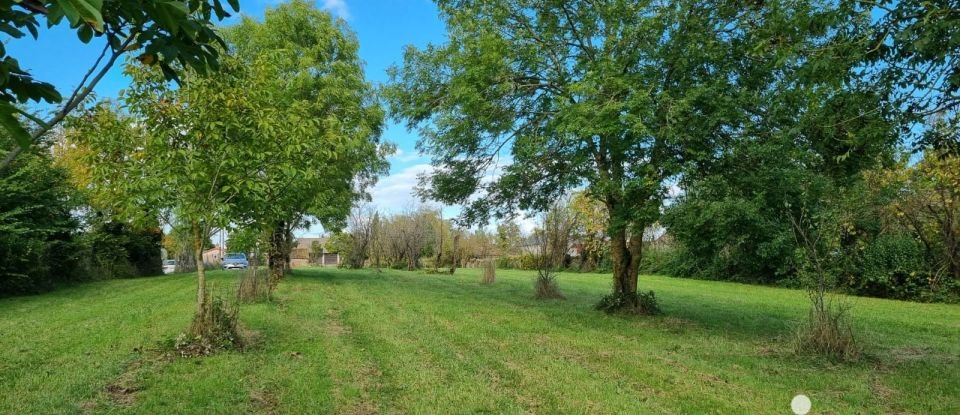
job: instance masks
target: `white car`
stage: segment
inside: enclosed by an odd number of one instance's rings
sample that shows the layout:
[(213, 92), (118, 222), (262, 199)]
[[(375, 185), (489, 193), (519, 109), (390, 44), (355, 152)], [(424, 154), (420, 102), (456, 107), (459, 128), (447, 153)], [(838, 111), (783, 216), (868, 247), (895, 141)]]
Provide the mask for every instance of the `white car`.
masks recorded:
[(177, 263), (176, 260), (167, 260), (163, 261), (162, 269), (164, 274), (169, 274), (175, 272)]
[(225, 270), (236, 269), (240, 269), (244, 270), (247, 269), (249, 264), (246, 255), (243, 253), (228, 253), (222, 262), (221, 267)]

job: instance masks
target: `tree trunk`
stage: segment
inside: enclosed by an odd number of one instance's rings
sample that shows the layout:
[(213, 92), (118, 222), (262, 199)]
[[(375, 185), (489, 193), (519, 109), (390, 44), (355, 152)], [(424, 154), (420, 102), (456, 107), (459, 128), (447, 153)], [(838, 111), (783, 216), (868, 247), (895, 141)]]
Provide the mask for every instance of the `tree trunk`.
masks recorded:
[(611, 236), (611, 259), (613, 271), (613, 293), (619, 295), (625, 295), (629, 298), (635, 297), (637, 284), (637, 268), (633, 268), (635, 263), (629, 244), (625, 230), (620, 230), (615, 232)]
[(439, 212), (439, 248), (437, 254), (434, 271), (437, 272), (441, 265), (443, 246), (443, 224), (442, 207)]
[(196, 316), (199, 318), (203, 318), (206, 307), (206, 301), (207, 297), (206, 293), (205, 274), (205, 268), (203, 258), (203, 239), (201, 230), (194, 230), (194, 245), (195, 259), (197, 266), (198, 287), (197, 290), (197, 303)]
[(607, 206), (612, 226), (610, 232), (611, 259), (613, 271), (613, 294), (621, 296), (635, 304), (637, 300), (638, 271), (642, 255), (643, 226), (633, 223), (623, 218), (616, 219), (618, 205), (608, 200)]
[(270, 283), (271, 287), (276, 285), (284, 275), (288, 257), (285, 253), (284, 245), (285, 235), (285, 228), (282, 222), (277, 224), (271, 232), (268, 250), (268, 262)]
[(453, 275), (455, 271), (458, 266), (459, 258), (459, 241), (461, 235), (457, 234), (453, 236), (452, 247), (452, 254), (450, 270), (450, 274)]

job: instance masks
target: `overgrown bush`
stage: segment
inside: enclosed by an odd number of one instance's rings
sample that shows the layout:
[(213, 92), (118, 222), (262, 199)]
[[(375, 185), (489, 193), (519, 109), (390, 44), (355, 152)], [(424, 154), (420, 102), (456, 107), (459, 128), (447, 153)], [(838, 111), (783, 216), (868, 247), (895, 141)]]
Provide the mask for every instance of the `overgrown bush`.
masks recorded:
[(931, 266), (924, 254), (923, 249), (918, 242), (908, 235), (899, 234), (895, 235), (882, 235), (872, 242), (862, 247), (860, 255), (859, 271), (849, 283), (848, 289), (853, 293), (878, 297), (902, 299), (919, 299), (926, 292), (934, 290), (929, 284), (933, 280), (930, 270)]
[[(57, 283), (78, 280), (84, 277), (79, 262), (82, 250), (76, 239), (78, 224), (71, 211), (78, 205), (72, 197), (73, 193), (67, 184), (66, 172), (62, 168), (53, 167), (49, 156), (41, 148), (23, 155), (11, 164), (0, 169), (0, 296), (39, 292), (53, 288)], [(12, 143), (0, 136), (0, 148), (11, 148)]]
[(837, 361), (848, 361), (857, 359), (861, 353), (861, 348), (854, 335), (854, 331), (849, 320), (849, 306), (839, 304), (832, 302), (827, 304), (820, 310), (812, 308), (806, 321), (798, 327), (795, 340), (795, 349), (797, 353), (824, 356)]
[(87, 273), (94, 279), (103, 279), (124, 278), (162, 274), (161, 256), (162, 236), (159, 228), (137, 230), (124, 223), (109, 220), (99, 213), (89, 215), (87, 222), (87, 230), (79, 237)]
[(238, 307), (236, 303), (227, 302), (220, 296), (211, 296), (208, 291), (207, 299), (201, 313), (195, 316), (192, 322), (189, 334), (181, 334), (177, 339), (174, 346), (177, 352), (184, 357), (209, 355), (221, 350), (235, 349), (244, 346), (238, 327)]
[(497, 259), (497, 267), (501, 269), (530, 270), (537, 270), (537, 259), (535, 255), (531, 254), (523, 254), (521, 255), (503, 256)]
[(679, 253), (677, 248), (673, 246), (665, 246), (654, 249), (644, 249), (639, 268), (639, 272), (651, 274), (670, 274), (677, 266), (676, 262)]
[(615, 293), (606, 295), (595, 305), (595, 309), (611, 314), (618, 312), (627, 312), (645, 315), (657, 315), (662, 314), (653, 291), (639, 292), (633, 295), (622, 293)]

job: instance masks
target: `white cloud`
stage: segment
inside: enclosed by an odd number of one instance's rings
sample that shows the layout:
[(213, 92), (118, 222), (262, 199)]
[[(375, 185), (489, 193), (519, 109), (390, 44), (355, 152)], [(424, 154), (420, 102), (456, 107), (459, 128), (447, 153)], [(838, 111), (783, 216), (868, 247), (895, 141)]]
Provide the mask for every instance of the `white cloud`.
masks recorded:
[(324, 0), (322, 8), (329, 11), (333, 14), (344, 19), (350, 19), (350, 14), (349, 9), (345, 1), (346, 0)]
[(527, 235), (532, 234), (533, 230), (538, 226), (536, 216), (529, 216), (525, 214), (520, 214), (516, 221), (523, 235)]
[(402, 164), (417, 161), (424, 161), (425, 157), (418, 152), (408, 152), (398, 147), (395, 152), (387, 158), (393, 163)]
[(376, 185), (371, 191), (372, 203), (380, 209), (386, 212), (398, 212), (415, 205), (419, 203), (419, 198), (413, 194), (414, 189), (418, 182), (418, 175), (432, 171), (433, 167), (428, 163), (412, 165), (398, 172), (385, 177), (381, 178)]

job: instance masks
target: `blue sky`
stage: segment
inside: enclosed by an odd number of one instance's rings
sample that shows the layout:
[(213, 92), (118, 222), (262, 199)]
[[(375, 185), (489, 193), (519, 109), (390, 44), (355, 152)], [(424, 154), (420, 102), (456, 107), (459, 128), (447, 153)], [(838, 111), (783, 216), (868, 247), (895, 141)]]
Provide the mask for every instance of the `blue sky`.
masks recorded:
[[(443, 43), (446, 38), (445, 29), (434, 4), (428, 0), (316, 0), (317, 5), (346, 20), (359, 39), (361, 56), (366, 64), (365, 68), (367, 79), (380, 85), (388, 80), (386, 71), (389, 66), (402, 63), (402, 50), (407, 44), (421, 47), (429, 43)], [(53, 83), (65, 95), (69, 94), (95, 59), (103, 44), (100, 38), (87, 45), (82, 44), (67, 26), (61, 26), (41, 31), (39, 40), (29, 38), (10, 40), (6, 45), (9, 55), (15, 57), (38, 79)], [(429, 160), (418, 155), (415, 149), (416, 134), (390, 121), (382, 138), (397, 145), (398, 151), (391, 159), (391, 174), (382, 178), (372, 192), (374, 204), (380, 209), (396, 213), (417, 203), (411, 193), (417, 174), (429, 169)], [(118, 64), (96, 87), (95, 92), (101, 98), (114, 98), (128, 83)], [(280, 0), (241, 0), (241, 13), (260, 20), (266, 8), (280, 4)], [(313, 235), (322, 232), (321, 228), (316, 227), (300, 233)], [(455, 213), (458, 209), (452, 207), (445, 209), (445, 216)], [(232, 17), (221, 24), (232, 24), (238, 17)]]

